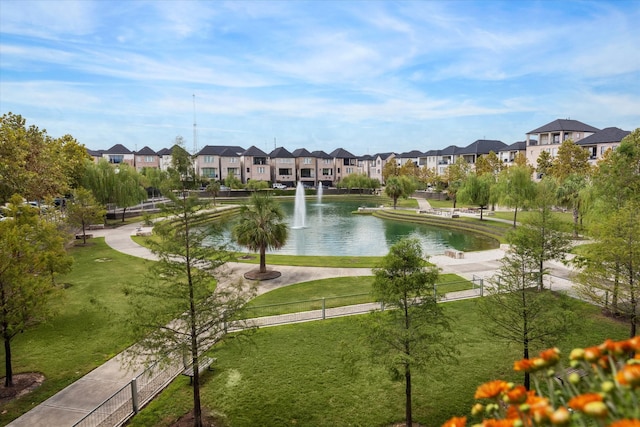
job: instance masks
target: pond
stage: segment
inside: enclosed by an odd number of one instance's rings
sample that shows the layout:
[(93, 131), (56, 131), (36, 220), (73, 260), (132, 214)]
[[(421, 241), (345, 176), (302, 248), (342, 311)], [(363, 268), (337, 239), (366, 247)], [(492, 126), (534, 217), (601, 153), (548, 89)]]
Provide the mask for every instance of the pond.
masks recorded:
[[(317, 203), (307, 200), (305, 228), (293, 228), (294, 202), (280, 202), (287, 216), (286, 220), (289, 225), (289, 238), (285, 246), (278, 250), (267, 251), (271, 254), (321, 256), (385, 256), (392, 245), (404, 237), (416, 238), (421, 242), (424, 252), (429, 255), (443, 254), (446, 249), (454, 249), (462, 251), (475, 251), (495, 248), (497, 242), (490, 238), (460, 231), (381, 219), (370, 215), (352, 215), (360, 206), (373, 207), (372, 204), (353, 202), (329, 202)], [(226, 230), (224, 238), (228, 241), (231, 233)], [(243, 247), (234, 249), (246, 251)]]

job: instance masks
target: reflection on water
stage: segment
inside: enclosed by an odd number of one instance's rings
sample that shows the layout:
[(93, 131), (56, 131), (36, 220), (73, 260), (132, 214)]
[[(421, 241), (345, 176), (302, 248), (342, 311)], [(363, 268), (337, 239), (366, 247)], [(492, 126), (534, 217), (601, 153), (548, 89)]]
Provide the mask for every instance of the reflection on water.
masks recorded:
[[(442, 254), (446, 248), (464, 251), (470, 251), (490, 249), (496, 246), (495, 240), (485, 237), (452, 230), (386, 220), (369, 215), (354, 215), (350, 213), (365, 205), (354, 202), (315, 203), (308, 201), (306, 208), (306, 229), (292, 229), (294, 207), (292, 202), (282, 202), (281, 204), (287, 216), (287, 221), (290, 227), (288, 243), (282, 248), (268, 253), (296, 255), (362, 256), (385, 256), (393, 244), (405, 237), (414, 237), (420, 241), (426, 254), (431, 255)], [(224, 238), (229, 240), (230, 232), (226, 231)]]

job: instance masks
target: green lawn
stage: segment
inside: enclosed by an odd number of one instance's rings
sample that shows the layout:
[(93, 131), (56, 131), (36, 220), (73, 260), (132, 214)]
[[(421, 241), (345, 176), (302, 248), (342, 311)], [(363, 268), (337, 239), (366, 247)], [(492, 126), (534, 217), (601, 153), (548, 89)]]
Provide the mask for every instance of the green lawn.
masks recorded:
[[(217, 346), (210, 353), (219, 359), (214, 372), (203, 375), (202, 404), (219, 414), (233, 427), (256, 426), (388, 426), (403, 419), (404, 409), (404, 392), (402, 384), (391, 381), (386, 371), (372, 361), (368, 354), (363, 323), (367, 318), (359, 316), (260, 329), (253, 336), (250, 344), (238, 345), (234, 343)], [(473, 394), (477, 385), (492, 379), (523, 381), (512, 370), (513, 361), (522, 358), (519, 350), (491, 338), (478, 313), (474, 299), (445, 304), (446, 311), (454, 321), (454, 327), (461, 356), (458, 364), (452, 363), (440, 366), (430, 366), (428, 372), (414, 373), (414, 420), (428, 426), (439, 426), (452, 415), (467, 415), (473, 402)], [(573, 300), (573, 309), (582, 321), (579, 329), (559, 340), (558, 345), (566, 356), (572, 347), (600, 344), (605, 338), (624, 339), (628, 331), (626, 326), (600, 316), (598, 308)], [(164, 393), (133, 419), (131, 426), (167, 426), (192, 407), (191, 390), (185, 377), (179, 377)]]
[[(47, 377), (42, 386), (30, 395), (7, 404), (0, 414), (0, 425), (4, 425), (10, 420), (24, 413), (34, 405), (49, 397), (117, 354), (130, 344), (122, 330), (123, 326), (115, 322), (127, 309), (121, 289), (125, 284), (141, 281), (148, 268), (149, 262), (113, 251), (100, 238), (88, 240), (88, 246), (74, 248), (71, 252), (75, 260), (72, 272), (58, 279), (66, 288), (62, 299), (55, 304), (59, 314), (48, 322), (17, 336), (12, 342), (13, 372), (42, 372)], [(4, 376), (4, 351), (0, 355), (0, 377)]]

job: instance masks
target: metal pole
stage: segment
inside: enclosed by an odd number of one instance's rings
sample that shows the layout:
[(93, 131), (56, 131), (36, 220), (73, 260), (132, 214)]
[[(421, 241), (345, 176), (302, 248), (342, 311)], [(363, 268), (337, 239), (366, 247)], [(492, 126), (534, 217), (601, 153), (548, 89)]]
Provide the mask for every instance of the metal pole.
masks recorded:
[(137, 377), (133, 378), (130, 384), (131, 385), (132, 403), (132, 407), (134, 414), (137, 414), (139, 411), (138, 397), (137, 390)]
[(322, 299), (322, 319), (325, 320), (326, 316), (326, 301), (324, 297)]

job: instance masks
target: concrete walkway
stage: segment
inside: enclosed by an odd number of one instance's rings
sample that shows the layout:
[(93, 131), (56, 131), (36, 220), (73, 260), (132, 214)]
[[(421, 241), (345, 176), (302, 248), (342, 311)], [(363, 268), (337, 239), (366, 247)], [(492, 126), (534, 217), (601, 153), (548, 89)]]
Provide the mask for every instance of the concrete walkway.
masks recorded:
[[(115, 392), (128, 384), (131, 380), (143, 371), (143, 367), (129, 368), (123, 361), (123, 353), (111, 359), (8, 425), (14, 427), (68, 427), (72, 426), (97, 407)], [(463, 259), (455, 259), (444, 256), (433, 256), (430, 260), (442, 269), (443, 273), (454, 273), (468, 279), (475, 277), (487, 278), (493, 275), (500, 266), (499, 260), (504, 256), (504, 248), (480, 252), (468, 252)], [(257, 287), (258, 295), (280, 287), (302, 282), (327, 278), (349, 276), (365, 276), (373, 274), (369, 268), (335, 268), (275, 266), (282, 274), (279, 278), (259, 283)], [(113, 229), (91, 231), (94, 237), (104, 237), (107, 244), (112, 248), (123, 253), (150, 260), (158, 259), (150, 250), (134, 242), (131, 237), (139, 231), (145, 231), (141, 224), (131, 224)], [(247, 271), (256, 268), (255, 264), (229, 263), (224, 266), (227, 280), (237, 279)], [(571, 283), (567, 280), (559, 281), (553, 289), (570, 289)], [(555, 268), (559, 272), (563, 271), (559, 263)], [(274, 319), (273, 324), (282, 324), (280, 320)]]

